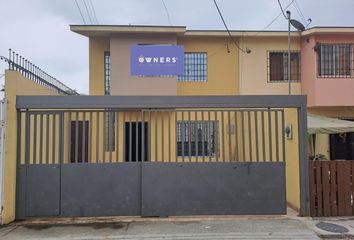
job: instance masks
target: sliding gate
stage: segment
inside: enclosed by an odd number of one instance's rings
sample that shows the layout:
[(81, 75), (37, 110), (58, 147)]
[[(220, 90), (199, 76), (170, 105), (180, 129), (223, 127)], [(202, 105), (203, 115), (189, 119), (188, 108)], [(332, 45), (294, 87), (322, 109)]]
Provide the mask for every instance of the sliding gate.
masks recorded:
[[(259, 99), (259, 105), (250, 106), (234, 101), (243, 98), (225, 97), (76, 97), (72, 98), (66, 97), (17, 97), (18, 115), (18, 152), (16, 217), (20, 219), (31, 217), (54, 216), (72, 217), (83, 216), (131, 215), (154, 216), (220, 214), (282, 214), (286, 212), (285, 170), (286, 146), (285, 127), (287, 119), (285, 107), (271, 106), (269, 98)], [(75, 104), (81, 98), (83, 103)]]

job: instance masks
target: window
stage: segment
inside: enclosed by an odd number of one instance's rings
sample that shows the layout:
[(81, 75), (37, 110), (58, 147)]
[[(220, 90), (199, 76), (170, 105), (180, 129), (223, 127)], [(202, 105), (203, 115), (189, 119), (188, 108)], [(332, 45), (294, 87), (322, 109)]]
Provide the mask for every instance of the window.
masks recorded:
[[(271, 82), (287, 82), (288, 80), (288, 53), (286, 52), (277, 51), (275, 52), (269, 52), (268, 69), (268, 81)], [(298, 52), (291, 52), (291, 62), (290, 60), (291, 68), (290, 77), (291, 81), (300, 81), (300, 53)]]
[(203, 52), (195, 52), (191, 53), (185, 53), (184, 56), (184, 75), (179, 75), (178, 77), (178, 81), (183, 82), (206, 82), (207, 80), (207, 53)]
[(113, 112), (104, 112), (104, 124), (105, 130), (104, 128), (105, 133), (104, 138), (104, 145), (105, 151), (114, 151), (115, 149), (115, 113)]
[(104, 68), (105, 90), (105, 95), (110, 95), (110, 62), (111, 64), (110, 52), (104, 52)]
[(319, 44), (315, 47), (315, 51), (317, 51), (318, 57), (318, 75), (321, 77), (351, 77), (353, 74), (353, 49), (352, 51), (353, 46), (350, 44)]
[[(211, 156), (215, 155), (216, 149), (218, 145), (217, 142), (217, 138), (218, 126), (216, 121), (185, 121), (183, 122), (177, 122), (177, 156)], [(203, 150), (203, 145), (204, 147), (204, 153)]]

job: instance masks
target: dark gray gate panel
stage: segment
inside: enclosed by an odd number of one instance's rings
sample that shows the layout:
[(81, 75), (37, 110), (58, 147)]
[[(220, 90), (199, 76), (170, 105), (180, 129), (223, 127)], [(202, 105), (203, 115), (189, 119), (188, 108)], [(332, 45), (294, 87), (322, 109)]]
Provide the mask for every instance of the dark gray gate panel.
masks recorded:
[(39, 165), (34, 164), (30, 165), (27, 165), (27, 182), (25, 183), (26, 189), (26, 216), (30, 217), (33, 216), (55, 216), (59, 215), (60, 211), (60, 206), (59, 202), (60, 196), (60, 166), (57, 164), (43, 164)]
[(22, 166), (17, 167), (17, 173), (16, 171), (17, 176), (16, 183), (16, 219), (25, 219), (26, 217), (26, 211), (25, 213), (26, 205), (26, 197), (25, 199), (26, 188), (25, 183), (26, 185), (26, 169), (24, 165), (20, 165)]
[(140, 199), (141, 195), (140, 174), (140, 163), (128, 163), (96, 164), (79, 163), (75, 164), (66, 164), (62, 165), (62, 171), (61, 216), (98, 216), (121, 215), (140, 215)]
[(202, 163), (144, 163), (142, 169), (142, 215), (147, 216), (183, 215), (204, 214), (282, 214), (286, 213), (285, 185), (285, 167), (284, 163), (276, 163), (272, 162), (262, 163)]

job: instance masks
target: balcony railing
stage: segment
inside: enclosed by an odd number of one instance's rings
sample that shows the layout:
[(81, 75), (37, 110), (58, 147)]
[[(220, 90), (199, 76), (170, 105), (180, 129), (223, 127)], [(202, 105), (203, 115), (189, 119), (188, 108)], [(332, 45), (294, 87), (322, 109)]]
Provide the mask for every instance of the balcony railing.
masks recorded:
[(11, 49), (9, 49), (9, 53), (8, 57), (0, 56), (0, 60), (3, 60), (8, 63), (8, 69), (17, 71), (27, 78), (33, 81), (38, 84), (46, 87), (54, 91), (64, 95), (80, 95), (76, 91), (70, 88), (63, 83), (47, 73), (37, 66)]

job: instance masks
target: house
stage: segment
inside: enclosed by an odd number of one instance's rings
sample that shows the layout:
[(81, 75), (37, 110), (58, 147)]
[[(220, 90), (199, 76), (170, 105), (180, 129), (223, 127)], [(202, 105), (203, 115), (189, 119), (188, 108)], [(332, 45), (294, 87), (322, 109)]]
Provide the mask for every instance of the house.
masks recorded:
[[(206, 31), (188, 30), (182, 26), (110, 26), (72, 25), (70, 30), (89, 38), (89, 96), (64, 96), (60, 91), (51, 96), (24, 96), (32, 94), (21, 88), (26, 83), (46, 95), (54, 88), (33, 71), (20, 67), (10, 55), (6, 82), (8, 118), (8, 132), (17, 137), (8, 140), (20, 147), (7, 149), (3, 222), (37, 216), (68, 216), (136, 215), (151, 216), (206, 214), (285, 214), (287, 204), (305, 215), (309, 214), (306, 138), (306, 110), (304, 93), (311, 95), (318, 82), (323, 80), (309, 64), (303, 62), (318, 58), (318, 51), (335, 57), (319, 61), (323, 65), (333, 58), (340, 62), (350, 60), (351, 64), (343, 64), (350, 70), (332, 70), (336, 74), (352, 77), (352, 47), (327, 47), (325, 37), (332, 35), (349, 42), (354, 33), (354, 28), (313, 28), (300, 33), (292, 32), (291, 77), (292, 96), (288, 96), (287, 68), (287, 33), (280, 31), (231, 31), (232, 39), (223, 31)], [(339, 95), (334, 106), (310, 95), (309, 111), (321, 111), (329, 115), (337, 108), (351, 109), (349, 89), (351, 82), (346, 78), (345, 94)], [(153, 62), (160, 66), (166, 63), (184, 62), (181, 74), (165, 73), (136, 73), (132, 61), (143, 63)], [(149, 48), (161, 52), (161, 56), (147, 56), (138, 51)], [(183, 45), (182, 54), (174, 57), (167, 52)], [(318, 138), (317, 144), (328, 149), (328, 141)], [(330, 74), (325, 66), (319, 73)], [(342, 55), (349, 49), (351, 54)], [(309, 84), (303, 83), (309, 77)], [(137, 48), (137, 55), (132, 55)], [(336, 62), (331, 68), (336, 69)], [(348, 119), (352, 113), (348, 111)]]

